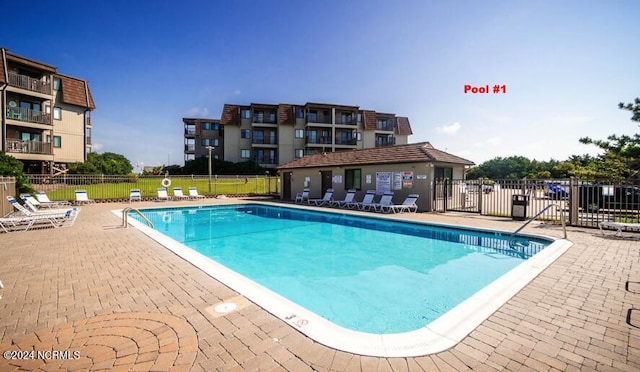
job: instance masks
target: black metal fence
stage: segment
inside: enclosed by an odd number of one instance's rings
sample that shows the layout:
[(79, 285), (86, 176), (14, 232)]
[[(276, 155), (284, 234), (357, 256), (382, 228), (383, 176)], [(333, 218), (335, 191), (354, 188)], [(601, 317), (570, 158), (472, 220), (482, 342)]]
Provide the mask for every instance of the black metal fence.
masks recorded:
[(434, 189), (433, 202), (435, 211), (460, 211), (492, 216), (513, 217), (513, 205), (523, 204), (517, 213), (524, 213), (524, 218), (531, 218), (550, 205), (557, 206), (546, 210), (538, 219), (549, 221), (560, 221), (563, 214), (566, 223), (576, 226), (597, 227), (599, 222), (610, 221), (640, 223), (640, 184), (629, 183), (625, 184), (599, 183), (585, 182), (573, 179), (539, 180), (526, 179), (516, 180), (498, 180), (494, 181), (482, 180), (436, 180)]

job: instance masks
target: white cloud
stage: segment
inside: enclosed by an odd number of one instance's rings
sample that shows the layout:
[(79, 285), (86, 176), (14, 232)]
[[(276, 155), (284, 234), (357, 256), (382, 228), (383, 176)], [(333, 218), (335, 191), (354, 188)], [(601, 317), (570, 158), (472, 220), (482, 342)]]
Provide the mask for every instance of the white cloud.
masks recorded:
[(451, 123), (453, 124), (441, 126), (436, 128), (436, 132), (449, 135), (454, 135), (458, 132), (461, 127), (461, 125), (457, 122)]
[(500, 137), (491, 137), (486, 140), (486, 143), (493, 146), (497, 146), (501, 144), (502, 142), (502, 138)]
[(206, 117), (209, 115), (209, 111), (208, 108), (205, 108), (193, 107), (187, 111), (189, 116), (198, 117)]

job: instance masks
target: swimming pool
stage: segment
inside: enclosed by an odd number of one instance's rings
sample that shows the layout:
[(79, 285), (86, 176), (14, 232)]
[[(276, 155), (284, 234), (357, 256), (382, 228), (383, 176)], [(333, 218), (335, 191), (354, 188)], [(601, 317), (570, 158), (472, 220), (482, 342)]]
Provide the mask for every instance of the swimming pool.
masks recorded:
[[(453, 331), (461, 325), (477, 317), (477, 309), (461, 318), (459, 308), (466, 304), (484, 300), (482, 293), (488, 285), (507, 273), (523, 271), (521, 267), (531, 255), (548, 250), (552, 240), (535, 237), (519, 238), (515, 243), (503, 234), (472, 229), (453, 229), (449, 227), (397, 221), (387, 218), (362, 217), (341, 212), (329, 213), (260, 204), (245, 204), (211, 207), (164, 208), (142, 211), (153, 223), (162, 240), (177, 249), (181, 255), (231, 287), (318, 341), (343, 350), (367, 355), (390, 356), (420, 355), (436, 347), (449, 347), (456, 338), (455, 332), (442, 332), (443, 327)], [(350, 334), (349, 348), (332, 342), (339, 337), (327, 335), (327, 328)], [(504, 296), (503, 288), (490, 296)], [(319, 340), (313, 333), (321, 333)]]

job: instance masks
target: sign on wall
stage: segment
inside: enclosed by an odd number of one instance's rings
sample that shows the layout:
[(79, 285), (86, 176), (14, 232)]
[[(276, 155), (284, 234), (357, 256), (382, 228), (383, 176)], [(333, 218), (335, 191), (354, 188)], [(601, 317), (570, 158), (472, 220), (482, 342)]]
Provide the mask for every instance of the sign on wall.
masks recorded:
[(390, 172), (376, 172), (376, 194), (382, 194), (385, 192), (389, 192), (391, 189), (391, 179), (392, 173)]
[(413, 176), (413, 172), (411, 171), (404, 171), (402, 177), (403, 187), (406, 188), (412, 188)]
[(403, 174), (399, 172), (394, 172), (393, 174), (392, 189), (395, 190), (401, 190), (402, 188), (402, 178)]

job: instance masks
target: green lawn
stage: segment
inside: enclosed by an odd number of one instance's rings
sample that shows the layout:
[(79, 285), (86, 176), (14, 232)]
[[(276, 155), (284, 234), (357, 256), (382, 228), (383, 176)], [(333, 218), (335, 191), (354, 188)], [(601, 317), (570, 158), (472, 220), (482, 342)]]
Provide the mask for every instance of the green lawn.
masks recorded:
[[(156, 197), (158, 188), (162, 186), (162, 178), (141, 178), (134, 182), (97, 183), (89, 184), (63, 185), (59, 184), (55, 186), (47, 185), (40, 187), (36, 184), (32, 185), (35, 190), (46, 190), (47, 194), (51, 200), (75, 200), (74, 191), (80, 189), (86, 190), (89, 198), (94, 200), (105, 199), (128, 199), (130, 190), (136, 188), (140, 189), (143, 198)], [(252, 177), (233, 179), (213, 179), (209, 193), (209, 180), (205, 178), (175, 177), (170, 177), (171, 185), (167, 188), (169, 196), (173, 194), (173, 187), (182, 187), (183, 194), (188, 195), (188, 187), (196, 187), (201, 195), (231, 195), (264, 194), (277, 192), (277, 176), (269, 179)]]

